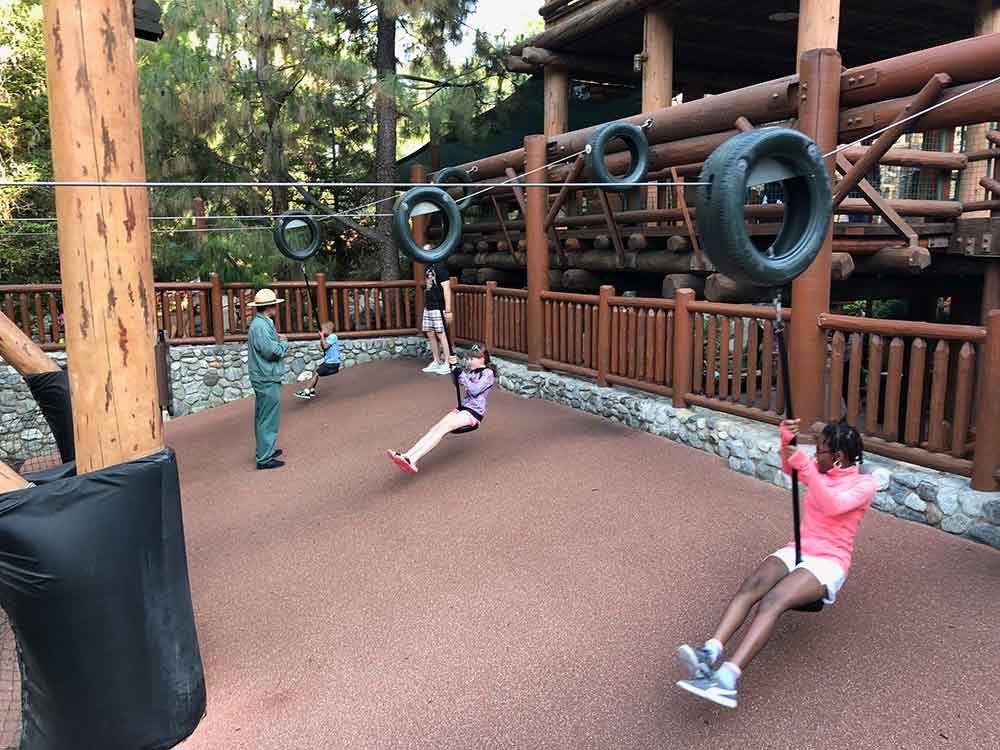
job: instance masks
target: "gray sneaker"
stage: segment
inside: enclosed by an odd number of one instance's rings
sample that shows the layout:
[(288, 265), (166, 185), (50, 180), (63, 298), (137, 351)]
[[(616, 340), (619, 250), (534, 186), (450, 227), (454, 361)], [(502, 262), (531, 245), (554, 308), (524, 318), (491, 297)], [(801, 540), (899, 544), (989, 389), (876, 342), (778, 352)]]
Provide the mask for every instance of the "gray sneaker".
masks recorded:
[(689, 673), (689, 679), (694, 679), (709, 676), (712, 672), (713, 662), (710, 651), (704, 647), (694, 648), (686, 644), (684, 644), (677, 649), (678, 656), (682, 664)]
[(718, 678), (717, 671), (707, 676), (676, 682), (677, 686), (684, 690), (721, 706), (733, 709), (737, 707), (737, 692), (735, 688), (730, 689), (723, 686)]

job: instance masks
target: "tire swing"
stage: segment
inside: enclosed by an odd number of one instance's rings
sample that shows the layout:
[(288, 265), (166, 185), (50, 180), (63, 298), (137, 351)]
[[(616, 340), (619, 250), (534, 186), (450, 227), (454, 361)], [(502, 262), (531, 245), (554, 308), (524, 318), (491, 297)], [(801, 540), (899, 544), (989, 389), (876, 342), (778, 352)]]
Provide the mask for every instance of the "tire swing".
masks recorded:
[[(286, 257), (299, 263), (308, 294), (313, 320), (317, 320), (316, 315), (317, 302), (314, 298), (315, 292), (309, 281), (305, 268), (305, 261), (314, 256), (318, 251), (322, 243), (322, 231), (316, 219), (307, 211), (295, 209), (286, 212), (279, 216), (273, 228), (273, 237), (278, 250)], [(308, 230), (308, 234), (304, 240), (297, 236), (297, 230), (304, 228)]]
[[(400, 250), (416, 261), (429, 264), (437, 263), (449, 257), (459, 246), (462, 230), (462, 218), (459, 206), (449, 194), (440, 188), (431, 186), (417, 186), (404, 193), (397, 202), (392, 215), (392, 229), (394, 238)], [(444, 224), (441, 241), (436, 247), (424, 248), (413, 239), (410, 221), (412, 217), (433, 212), (441, 213)]]
[[(706, 254), (719, 271), (733, 278), (745, 279), (760, 286), (781, 286), (787, 284), (807, 269), (817, 256), (825, 238), (832, 213), (832, 200), (829, 175), (819, 148), (811, 139), (797, 131), (785, 128), (763, 128), (735, 136), (714, 151), (704, 164), (697, 193), (697, 229)], [(757, 249), (746, 230), (745, 203), (747, 187), (779, 180), (784, 192), (784, 223), (775, 241), (765, 250)]]
[(462, 187), (462, 198), (457, 201), (458, 208), (463, 211), (471, 205), (473, 198), (470, 185), (472, 181), (470, 173), (466, 170), (459, 167), (449, 167), (436, 172), (432, 179), (432, 183), (441, 185), (459, 183)]
[[(604, 184), (606, 190), (621, 192), (627, 190), (644, 179), (648, 171), (649, 163), (649, 145), (641, 128), (629, 122), (615, 122), (599, 128), (590, 139), (587, 149), (587, 173), (594, 182)], [(605, 161), (609, 143), (616, 139), (621, 139), (625, 144), (631, 156), (632, 169), (625, 176), (617, 176), (612, 174)]]

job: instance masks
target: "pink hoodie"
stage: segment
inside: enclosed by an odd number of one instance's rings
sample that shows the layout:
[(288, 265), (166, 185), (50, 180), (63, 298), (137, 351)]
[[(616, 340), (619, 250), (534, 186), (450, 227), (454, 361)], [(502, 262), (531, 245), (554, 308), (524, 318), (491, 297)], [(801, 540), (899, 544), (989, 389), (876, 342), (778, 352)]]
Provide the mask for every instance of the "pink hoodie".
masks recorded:
[[(803, 450), (797, 450), (788, 461), (782, 460), (783, 471), (790, 475), (793, 468), (799, 471), (799, 479), (808, 489), (805, 499), (801, 525), (802, 554), (828, 558), (838, 562), (846, 575), (850, 567), (854, 538), (861, 521), (877, 490), (877, 482), (874, 477), (860, 474), (857, 465), (846, 468), (832, 468), (826, 475), (820, 472), (816, 463)], [(782, 426), (781, 431), (782, 448), (789, 443), (792, 436)]]

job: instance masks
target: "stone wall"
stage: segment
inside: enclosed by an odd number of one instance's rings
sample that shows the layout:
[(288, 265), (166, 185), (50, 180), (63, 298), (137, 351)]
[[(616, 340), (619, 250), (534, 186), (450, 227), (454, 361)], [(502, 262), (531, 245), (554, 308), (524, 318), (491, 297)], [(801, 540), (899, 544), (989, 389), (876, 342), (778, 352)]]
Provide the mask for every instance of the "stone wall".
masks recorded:
[[(56, 444), (48, 425), (37, 406), (26, 383), (17, 371), (0, 359), (0, 459), (15, 463), (23, 459), (57, 452)], [(50, 353), (50, 357), (64, 366), (67, 358), (63, 352)]]
[[(189, 414), (252, 395), (246, 368), (247, 352), (245, 343), (232, 343), (219, 346), (179, 346), (170, 348), (170, 375), (175, 417)], [(0, 360), (0, 459), (16, 465), (26, 459), (45, 455), (58, 451), (54, 439), (23, 378), (10, 366)], [(395, 337), (363, 340), (341, 340), (342, 367), (349, 367), (361, 363), (398, 357), (430, 357), (426, 339), (418, 337)], [(285, 383), (310, 380), (321, 357), (318, 341), (291, 342), (286, 359), (287, 371)], [(66, 354), (59, 352), (49, 355), (58, 362), (65, 365)]]
[[(245, 344), (233, 343), (217, 346), (179, 346), (170, 348), (170, 380), (173, 399), (174, 416), (182, 416), (253, 395), (247, 371), (247, 349)], [(426, 339), (418, 337), (394, 337), (390, 338), (341, 340), (342, 368), (367, 362), (404, 357), (431, 357)], [(322, 357), (318, 341), (291, 342), (285, 358), (286, 367), (285, 384), (308, 381), (313, 377)]]
[[(494, 362), (498, 369), (500, 385), (507, 391), (529, 398), (539, 398), (562, 404), (622, 423), (632, 428), (652, 433), (718, 456), (725, 461), (729, 469), (790, 489), (791, 479), (781, 471), (778, 429), (772, 426), (698, 407), (678, 409), (666, 398), (627, 388), (600, 388), (593, 382), (550, 371), (529, 371), (525, 365), (496, 358)], [(873, 504), (876, 509), (910, 521), (926, 524), (1000, 549), (1000, 493), (977, 492), (970, 488), (968, 479), (889, 459), (867, 452), (862, 470), (877, 477), (879, 490)], [(815, 452), (813, 447), (803, 446), (807, 452)]]
[[(599, 388), (595, 383), (555, 372), (529, 371), (524, 365), (496, 358), (501, 387), (522, 397), (546, 399), (613, 420), (719, 456), (730, 469), (790, 489), (790, 479), (781, 472), (776, 427), (696, 407), (677, 410), (669, 399), (626, 388)], [(1000, 549), (1000, 493), (976, 492), (970, 488), (968, 479), (907, 464), (867, 453), (863, 470), (876, 475), (880, 488), (873, 505), (878, 509), (910, 521), (926, 524)], [(170, 353), (171, 386), (176, 417), (253, 395), (246, 372), (246, 346), (235, 343), (220, 346), (172, 347)], [(56, 451), (55, 443), (21, 376), (0, 360), (0, 459), (22, 459)], [(343, 367), (399, 357), (430, 357), (426, 340), (418, 337), (341, 341)], [(288, 350), (286, 384), (310, 380), (320, 359), (318, 344), (311, 342), (293, 342)], [(52, 357), (63, 364), (66, 356), (56, 352)]]

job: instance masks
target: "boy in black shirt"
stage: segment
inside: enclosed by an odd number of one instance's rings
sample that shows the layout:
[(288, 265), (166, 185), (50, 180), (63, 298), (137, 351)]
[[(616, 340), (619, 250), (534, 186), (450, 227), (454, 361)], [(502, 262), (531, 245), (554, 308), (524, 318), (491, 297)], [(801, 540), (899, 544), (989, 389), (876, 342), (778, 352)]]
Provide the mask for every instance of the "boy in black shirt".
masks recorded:
[(452, 318), (452, 300), (450, 275), (445, 264), (433, 264), (427, 266), (425, 272), (425, 284), (424, 307), (422, 322), (422, 331), (427, 335), (434, 359), (423, 371), (438, 374), (450, 374), (451, 370), (447, 362), (451, 354), (445, 330), (445, 323), (451, 324)]

